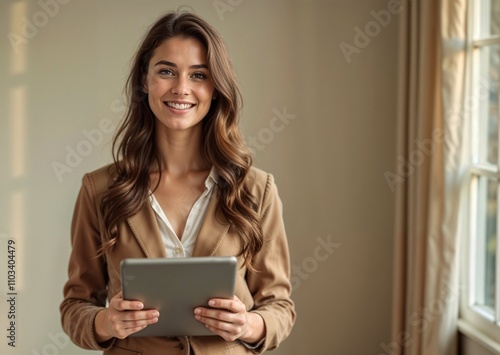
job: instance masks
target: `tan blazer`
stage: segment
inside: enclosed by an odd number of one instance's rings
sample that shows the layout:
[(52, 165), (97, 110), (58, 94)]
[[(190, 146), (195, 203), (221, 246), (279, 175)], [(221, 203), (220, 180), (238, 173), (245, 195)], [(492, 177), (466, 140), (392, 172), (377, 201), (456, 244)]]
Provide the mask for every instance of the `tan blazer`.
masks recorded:
[[(129, 337), (123, 340), (113, 339), (105, 344), (98, 344), (94, 337), (94, 319), (98, 311), (104, 308), (107, 301), (121, 290), (119, 262), (124, 258), (167, 257), (153, 209), (148, 205), (119, 226), (119, 239), (113, 251), (106, 256), (96, 257), (103, 233), (103, 223), (99, 207), (103, 194), (112, 178), (109, 166), (85, 175), (76, 203), (72, 225), (72, 250), (69, 262), (69, 276), (64, 288), (64, 299), (60, 307), (63, 327), (74, 343), (83, 348), (104, 351), (105, 355), (161, 355), (194, 353), (198, 355), (211, 354), (243, 354), (260, 353), (276, 347), (289, 335), (295, 320), (294, 304), (290, 298), (291, 290), (288, 246), (282, 216), (282, 206), (272, 176), (252, 167), (246, 183), (259, 202), (259, 213), (262, 219), (265, 244), (255, 259), (257, 274), (244, 267), (242, 258), (238, 258), (240, 267), (237, 276), (235, 293), (250, 311), (260, 314), (264, 320), (266, 329), (265, 342), (257, 351), (250, 351), (239, 342), (228, 342), (218, 336), (196, 337)], [(237, 233), (217, 209), (218, 200), (214, 191), (195, 245), (193, 256), (225, 256), (238, 255), (240, 248), (240, 239)]]

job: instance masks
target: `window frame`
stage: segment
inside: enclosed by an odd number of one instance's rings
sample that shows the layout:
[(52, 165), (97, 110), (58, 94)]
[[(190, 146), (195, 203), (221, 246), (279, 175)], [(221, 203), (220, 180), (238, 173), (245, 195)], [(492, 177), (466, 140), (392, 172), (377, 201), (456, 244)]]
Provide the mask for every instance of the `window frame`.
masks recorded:
[[(465, 188), (466, 192), (465, 202), (460, 212), (464, 222), (464, 232), (461, 257), (465, 262), (461, 264), (461, 284), (466, 286), (461, 288), (460, 301), (460, 322), (464, 322), (500, 345), (500, 242), (500, 180), (500, 143), (498, 159), (495, 165), (481, 164), (476, 162), (471, 164)], [(478, 199), (474, 192), (478, 190), (477, 186), (481, 177), (491, 178), (497, 181), (497, 203), (496, 218), (497, 222), (495, 272), (495, 305), (494, 316), (483, 308), (473, 303), (477, 299), (475, 285), (476, 287), (477, 265), (476, 258), (482, 246), (477, 244), (479, 232), (476, 221), (477, 217), (475, 213), (478, 209), (477, 203)], [(481, 79), (481, 67), (478, 63), (478, 53), (481, 48), (493, 45), (500, 45), (500, 35), (484, 35), (486, 27), (490, 25), (490, 16), (487, 9), (483, 11), (483, 17), (479, 21), (480, 1), (470, 0), (468, 4), (467, 15), (468, 31), (468, 38), (466, 48), (466, 63), (467, 67), (465, 97), (471, 99), (478, 90), (478, 83)], [(465, 125), (471, 134), (468, 144), (469, 152), (472, 153), (479, 144), (480, 135), (478, 129), (477, 119), (480, 115), (481, 105), (476, 105)], [(475, 38), (478, 33), (484, 34), (480, 39)], [(500, 123), (497, 132), (500, 141)], [(470, 154), (471, 162), (474, 154)], [(483, 18), (487, 15), (488, 19)]]

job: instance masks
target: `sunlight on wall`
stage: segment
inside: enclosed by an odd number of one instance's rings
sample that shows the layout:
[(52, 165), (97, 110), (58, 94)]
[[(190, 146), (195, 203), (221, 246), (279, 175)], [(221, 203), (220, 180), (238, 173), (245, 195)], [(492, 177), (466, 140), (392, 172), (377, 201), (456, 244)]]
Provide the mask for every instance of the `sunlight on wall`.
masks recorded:
[(26, 91), (25, 87), (19, 87), (11, 89), (10, 98), (11, 111), (10, 115), (11, 129), (11, 140), (12, 138), (11, 147), (11, 168), (12, 178), (15, 179), (21, 178), (25, 173), (25, 129)]
[[(10, 200), (10, 219), (11, 223), (10, 228), (9, 238), (14, 239), (16, 243), (16, 264), (18, 268), (18, 275), (22, 275), (16, 279), (16, 289), (20, 291), (23, 287), (23, 276), (22, 278), (25, 232), (26, 206), (26, 188), (22, 183), (26, 173), (26, 101), (27, 92), (25, 84), (27, 67), (27, 47), (24, 43), (16, 48), (11, 48), (10, 59), (10, 73), (12, 77), (12, 83), (19, 83), (12, 87), (9, 96), (10, 107), (9, 108), (11, 165), (10, 165), (12, 186)], [(23, 25), (22, 20), (26, 18), (27, 10), (27, 5), (26, 1), (16, 1), (11, 4), (10, 13), (10, 32), (18, 34), (23, 34)]]
[[(10, 25), (10, 32), (13, 33), (19, 34), (23, 33), (23, 19), (27, 13), (27, 3), (24, 1), (16, 1), (11, 4), (10, 13), (11, 24)], [(26, 65), (27, 60), (26, 53), (26, 45), (21, 45), (15, 48), (17, 49), (11, 51), (11, 56), (10, 69), (12, 76), (22, 74), (26, 71)]]

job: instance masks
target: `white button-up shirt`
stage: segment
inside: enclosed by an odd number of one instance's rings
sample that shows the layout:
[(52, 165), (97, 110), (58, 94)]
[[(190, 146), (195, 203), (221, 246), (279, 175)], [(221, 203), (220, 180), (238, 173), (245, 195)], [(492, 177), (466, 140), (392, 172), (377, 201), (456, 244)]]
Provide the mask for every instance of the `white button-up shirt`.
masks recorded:
[(218, 176), (212, 167), (209, 175), (205, 181), (205, 185), (206, 189), (193, 205), (189, 213), (182, 236), (182, 240), (177, 236), (171, 224), (160, 205), (153, 194), (150, 195), (150, 203), (155, 213), (162, 239), (166, 249), (167, 257), (185, 257), (192, 256), (198, 234), (215, 185), (218, 180)]

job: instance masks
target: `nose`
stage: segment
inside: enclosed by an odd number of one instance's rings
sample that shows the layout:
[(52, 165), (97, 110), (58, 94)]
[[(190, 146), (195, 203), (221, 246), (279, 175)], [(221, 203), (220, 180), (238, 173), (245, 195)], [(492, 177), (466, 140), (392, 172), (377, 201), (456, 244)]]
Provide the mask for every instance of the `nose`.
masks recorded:
[(184, 96), (188, 95), (190, 91), (189, 82), (188, 78), (186, 78), (182, 76), (179, 76), (175, 81), (173, 85), (171, 90), (172, 94), (180, 96)]

